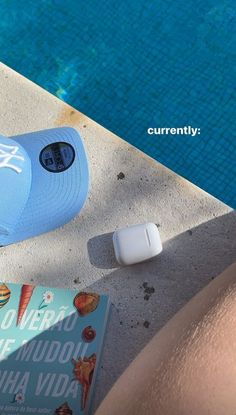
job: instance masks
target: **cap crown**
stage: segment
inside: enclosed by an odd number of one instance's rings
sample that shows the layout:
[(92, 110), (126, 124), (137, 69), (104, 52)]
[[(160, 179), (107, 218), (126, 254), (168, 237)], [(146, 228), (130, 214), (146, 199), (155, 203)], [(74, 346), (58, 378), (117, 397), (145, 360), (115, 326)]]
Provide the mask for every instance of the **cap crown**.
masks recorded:
[(25, 150), (18, 143), (11, 139), (0, 135), (0, 234), (9, 234), (14, 231), (14, 229), (21, 215), (29, 196), (31, 184), (31, 162)]

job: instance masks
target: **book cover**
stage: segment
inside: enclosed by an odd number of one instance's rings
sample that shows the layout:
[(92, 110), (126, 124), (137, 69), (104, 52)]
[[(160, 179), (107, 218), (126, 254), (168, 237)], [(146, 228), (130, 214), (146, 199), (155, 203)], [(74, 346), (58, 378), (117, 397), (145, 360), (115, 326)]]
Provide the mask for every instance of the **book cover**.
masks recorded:
[(109, 310), (109, 300), (107, 296), (89, 292), (78, 292), (74, 290), (8, 283), (0, 283), (0, 415), (30, 414), (71, 415), (89, 414), (92, 394), (104, 337)]

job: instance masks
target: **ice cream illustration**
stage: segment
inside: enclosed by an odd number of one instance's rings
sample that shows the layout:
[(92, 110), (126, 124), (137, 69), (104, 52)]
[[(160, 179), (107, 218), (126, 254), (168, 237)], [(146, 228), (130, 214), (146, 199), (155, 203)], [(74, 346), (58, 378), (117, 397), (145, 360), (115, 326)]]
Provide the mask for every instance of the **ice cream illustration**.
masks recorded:
[(90, 293), (82, 292), (78, 294), (77, 294), (74, 299), (74, 305), (81, 316), (84, 316), (94, 311), (97, 307), (100, 299), (99, 295), (95, 293)]
[(6, 305), (9, 300), (11, 295), (11, 291), (10, 290), (7, 286), (7, 285), (3, 283), (3, 284), (0, 285), (0, 309)]
[(72, 360), (73, 364), (74, 364), (74, 368), (73, 372), (75, 376), (75, 379), (79, 381), (81, 383), (82, 387), (81, 406), (81, 410), (85, 409), (88, 398), (90, 388), (96, 363), (96, 354), (93, 354), (89, 357), (85, 357), (78, 360)]
[(67, 402), (66, 402), (60, 406), (60, 407), (56, 409), (54, 415), (73, 415), (73, 411), (70, 408)]
[(19, 305), (17, 321), (17, 325), (20, 323), (23, 316), (26, 310), (32, 296), (35, 286), (31, 285), (23, 284), (25, 285), (22, 285), (20, 301)]

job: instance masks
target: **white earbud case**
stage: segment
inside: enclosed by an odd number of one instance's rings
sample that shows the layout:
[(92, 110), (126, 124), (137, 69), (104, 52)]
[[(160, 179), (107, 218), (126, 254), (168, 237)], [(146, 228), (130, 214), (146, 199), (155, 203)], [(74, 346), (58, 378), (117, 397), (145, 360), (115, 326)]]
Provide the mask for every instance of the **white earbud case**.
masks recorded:
[(141, 262), (145, 261), (154, 257), (159, 254), (162, 250), (162, 245), (159, 232), (157, 226), (153, 223), (148, 223), (144, 224), (135, 225), (122, 229), (115, 231), (113, 235), (113, 242), (115, 254), (117, 260), (119, 264), (124, 265), (130, 265)]

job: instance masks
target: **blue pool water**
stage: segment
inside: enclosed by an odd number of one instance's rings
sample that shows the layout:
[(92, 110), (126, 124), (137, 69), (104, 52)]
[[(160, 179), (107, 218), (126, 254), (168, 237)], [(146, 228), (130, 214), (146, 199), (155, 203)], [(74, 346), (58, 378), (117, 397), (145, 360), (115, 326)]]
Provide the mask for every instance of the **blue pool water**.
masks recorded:
[[(103, 0), (99, 1), (89, 0), (46, 0), (36, 1), (0, 0), (1, 11), (0, 32), (0, 52), (2, 61), (77, 108), (164, 164), (232, 206), (236, 208), (236, 162), (236, 0), (132, 0), (128, 1)], [(201, 129), (201, 134), (194, 137), (186, 136), (148, 136), (147, 127), (181, 127), (187, 125)]]

